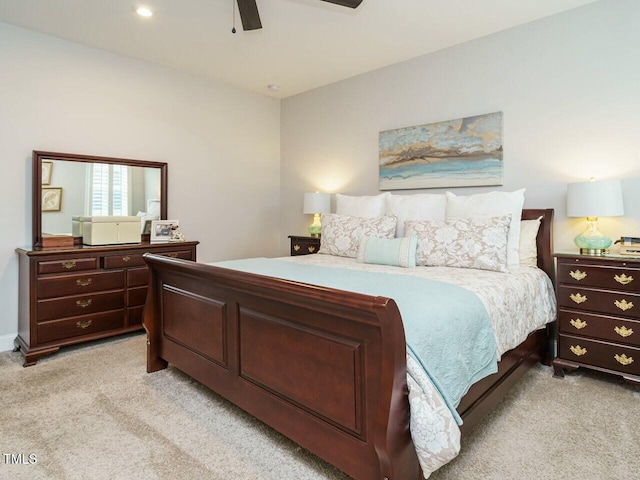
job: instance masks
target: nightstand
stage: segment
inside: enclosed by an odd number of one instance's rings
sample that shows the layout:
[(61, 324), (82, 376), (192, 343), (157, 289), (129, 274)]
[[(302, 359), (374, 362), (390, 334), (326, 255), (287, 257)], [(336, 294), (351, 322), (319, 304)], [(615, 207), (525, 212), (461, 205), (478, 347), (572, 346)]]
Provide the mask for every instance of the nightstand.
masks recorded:
[(579, 367), (588, 368), (621, 376), (625, 381), (640, 386), (640, 258), (631, 258), (619, 255), (593, 256), (573, 254), (556, 254), (557, 264), (557, 286), (558, 320), (557, 336), (558, 346), (557, 358), (553, 362), (554, 376), (562, 378), (565, 370), (571, 371)]
[(299, 236), (289, 236), (291, 246), (290, 253), (291, 256), (304, 255), (317, 253), (320, 247), (320, 238), (313, 237)]

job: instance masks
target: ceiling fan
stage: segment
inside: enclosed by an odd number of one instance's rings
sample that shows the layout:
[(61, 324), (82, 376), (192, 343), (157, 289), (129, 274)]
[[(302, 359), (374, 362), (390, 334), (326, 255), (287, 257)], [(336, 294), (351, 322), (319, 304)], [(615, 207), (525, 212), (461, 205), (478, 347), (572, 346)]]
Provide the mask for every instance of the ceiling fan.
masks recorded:
[[(263, 27), (262, 26), (256, 2), (256, 0), (237, 0), (238, 9), (241, 19), (244, 31), (260, 29)], [(355, 9), (360, 5), (363, 0), (320, 0), (330, 3)]]

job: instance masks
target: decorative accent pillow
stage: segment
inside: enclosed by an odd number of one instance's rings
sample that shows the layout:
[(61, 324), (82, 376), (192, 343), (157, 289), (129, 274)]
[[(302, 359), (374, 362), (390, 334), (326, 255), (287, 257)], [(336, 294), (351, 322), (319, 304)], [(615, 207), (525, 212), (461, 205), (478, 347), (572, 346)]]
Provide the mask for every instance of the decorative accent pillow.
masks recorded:
[(409, 237), (389, 239), (363, 236), (360, 242), (357, 253), (357, 262), (361, 263), (385, 265), (396, 266), (407, 268), (414, 268), (416, 264), (417, 237)]
[(410, 220), (417, 220), (421, 221), (430, 220), (445, 220), (445, 214), (447, 201), (445, 194), (424, 194), (396, 195), (390, 194), (386, 199), (386, 215), (392, 215), (397, 217), (396, 236), (398, 238), (404, 237), (404, 222)]
[(418, 237), (418, 244), (416, 256), (416, 265), (459, 267), (508, 272), (507, 263), (507, 252), (508, 236), (511, 220), (510, 214), (499, 217), (464, 219), (459, 218), (445, 221), (408, 221), (405, 225), (405, 231), (407, 235), (414, 235)]
[(322, 214), (321, 219), (322, 224), (321, 245), (318, 253), (355, 258), (361, 238), (365, 235), (370, 237), (387, 238), (394, 238), (396, 223), (396, 217), (385, 216), (374, 218), (365, 218), (335, 214)]
[(385, 193), (374, 196), (351, 196), (339, 194), (335, 194), (336, 202), (336, 214), (367, 218), (380, 217), (385, 215), (386, 203), (386, 199), (389, 193)]
[(542, 218), (542, 215), (538, 218), (533, 220), (522, 220), (520, 224), (519, 260), (521, 266), (537, 266), (537, 236)]
[(507, 261), (508, 266), (515, 267), (519, 266), (519, 252), (520, 224), (524, 199), (525, 188), (512, 192), (491, 191), (487, 193), (468, 196), (457, 196), (450, 192), (446, 192), (447, 201), (446, 212), (446, 219), (465, 218), (482, 218), (511, 214), (511, 222), (509, 231)]

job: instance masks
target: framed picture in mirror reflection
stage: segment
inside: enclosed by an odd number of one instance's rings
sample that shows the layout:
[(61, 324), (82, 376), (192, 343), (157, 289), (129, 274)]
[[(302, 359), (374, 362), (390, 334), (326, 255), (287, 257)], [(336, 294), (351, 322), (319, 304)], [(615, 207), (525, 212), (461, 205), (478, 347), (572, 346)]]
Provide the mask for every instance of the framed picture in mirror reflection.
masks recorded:
[(61, 205), (62, 187), (42, 187), (42, 212), (55, 211), (61, 211)]
[(43, 161), (41, 165), (42, 173), (42, 185), (50, 185), (51, 181), (53, 166), (53, 162), (49, 161)]

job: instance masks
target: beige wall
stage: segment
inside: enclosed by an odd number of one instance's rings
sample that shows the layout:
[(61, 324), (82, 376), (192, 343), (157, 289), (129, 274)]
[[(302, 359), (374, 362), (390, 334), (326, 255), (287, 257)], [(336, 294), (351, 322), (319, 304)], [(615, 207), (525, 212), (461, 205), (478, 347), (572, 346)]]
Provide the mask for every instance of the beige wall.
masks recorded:
[[(567, 219), (565, 215), (566, 183), (596, 178), (623, 178), (626, 217), (603, 220), (603, 229), (612, 237), (631, 234), (640, 235), (640, 122), (640, 3), (636, 0), (604, 0), (583, 7), (340, 82), (283, 100), (281, 118), (282, 229), (284, 234), (303, 234), (311, 218), (302, 214), (303, 192), (317, 190), (359, 195), (378, 193), (378, 135), (379, 131), (499, 111), (504, 112), (504, 184), (502, 190), (527, 189), (525, 208), (556, 208), (556, 249), (574, 249), (572, 238), (585, 227), (582, 219)], [(488, 191), (494, 187), (452, 189), (457, 195)]]
[(169, 192), (169, 217), (178, 219), (187, 239), (201, 240), (197, 256), (204, 261), (252, 256), (277, 254), (279, 246), (279, 101), (221, 84), (209, 82), (168, 69), (151, 65), (0, 23), (0, 216), (4, 227), (0, 236), (0, 351), (10, 348), (17, 329), (17, 259), (13, 249), (29, 244), (31, 238), (30, 159), (32, 149), (143, 159), (168, 162)]

